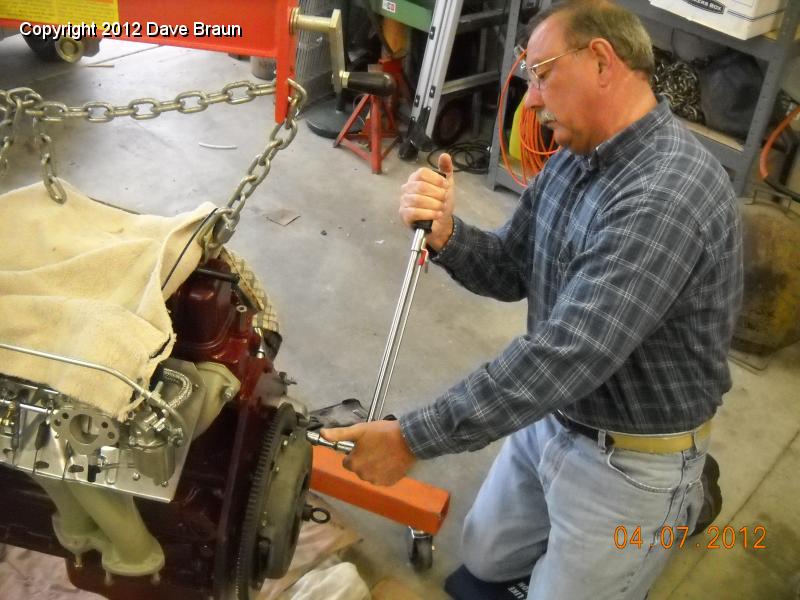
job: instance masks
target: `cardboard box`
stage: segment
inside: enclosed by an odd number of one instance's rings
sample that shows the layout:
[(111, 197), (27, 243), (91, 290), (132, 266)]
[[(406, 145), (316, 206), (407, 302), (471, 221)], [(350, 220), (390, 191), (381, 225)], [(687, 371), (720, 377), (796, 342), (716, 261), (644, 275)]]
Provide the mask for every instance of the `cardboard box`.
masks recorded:
[(681, 16), (691, 21), (717, 30), (740, 39), (748, 39), (780, 27), (781, 19), (787, 0), (649, 0), (652, 5)]

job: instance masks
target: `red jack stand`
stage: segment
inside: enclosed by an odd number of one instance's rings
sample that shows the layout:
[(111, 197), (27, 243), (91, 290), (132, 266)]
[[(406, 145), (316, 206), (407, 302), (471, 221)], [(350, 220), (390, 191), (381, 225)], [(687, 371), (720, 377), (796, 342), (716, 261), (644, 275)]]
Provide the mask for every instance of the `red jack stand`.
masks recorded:
[[(373, 173), (380, 174), (382, 161), (388, 154), (399, 139), (394, 117), (384, 98), (374, 94), (365, 94), (360, 100), (335, 140), (333, 146), (337, 147), (341, 145), (351, 150), (361, 158), (369, 162)], [(368, 107), (368, 113), (365, 119), (365, 126), (361, 133), (348, 134), (351, 127), (361, 114)], [(384, 150), (381, 143), (384, 138), (392, 138), (391, 144)], [(363, 145), (353, 141), (357, 139), (367, 139), (366, 150)], [(387, 124), (387, 128), (383, 129), (383, 117), (385, 113)]]

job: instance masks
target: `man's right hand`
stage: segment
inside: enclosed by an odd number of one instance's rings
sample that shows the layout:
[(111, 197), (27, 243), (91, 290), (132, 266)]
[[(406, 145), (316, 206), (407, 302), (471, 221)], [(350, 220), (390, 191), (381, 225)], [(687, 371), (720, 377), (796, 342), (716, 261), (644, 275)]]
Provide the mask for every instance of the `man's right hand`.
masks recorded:
[(439, 251), (446, 244), (453, 232), (454, 187), (452, 158), (444, 152), (438, 159), (438, 168), (445, 176), (444, 178), (429, 168), (421, 168), (414, 172), (402, 187), (399, 212), (406, 225), (412, 227), (416, 221), (432, 220), (432, 230), (427, 237), (427, 245), (435, 251)]

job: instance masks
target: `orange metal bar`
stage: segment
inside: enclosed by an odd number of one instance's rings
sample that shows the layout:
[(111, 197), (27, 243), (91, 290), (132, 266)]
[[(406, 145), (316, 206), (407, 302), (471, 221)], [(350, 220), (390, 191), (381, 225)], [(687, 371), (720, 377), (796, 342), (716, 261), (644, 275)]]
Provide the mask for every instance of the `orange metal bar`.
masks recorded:
[[(278, 123), (285, 118), (288, 107), (289, 88), (287, 80), (294, 77), (295, 50), (296, 40), (289, 32), (290, 11), (297, 6), (297, 0), (118, 0), (120, 28), (103, 30), (102, 23), (96, 23), (98, 37), (185, 47), (244, 55), (274, 57), (277, 61), (277, 88), (275, 102), (275, 118)], [(0, 26), (18, 29), (22, 20), (0, 19)], [(218, 34), (202, 35), (206, 31), (202, 26), (222, 26)], [(35, 24), (44, 22), (31, 19)]]
[(431, 534), (436, 534), (441, 527), (448, 512), (450, 496), (449, 491), (406, 477), (391, 486), (377, 486), (363, 481), (342, 466), (343, 455), (325, 447), (315, 446), (313, 452), (311, 488), (321, 493), (326, 494), (379, 515)]

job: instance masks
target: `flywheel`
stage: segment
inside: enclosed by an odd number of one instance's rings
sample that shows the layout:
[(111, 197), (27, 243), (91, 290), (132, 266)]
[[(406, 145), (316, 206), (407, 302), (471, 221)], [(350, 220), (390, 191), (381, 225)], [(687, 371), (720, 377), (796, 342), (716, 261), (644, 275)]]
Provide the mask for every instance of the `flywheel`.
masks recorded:
[(265, 579), (282, 577), (287, 572), (297, 543), (311, 472), (311, 445), (306, 441), (305, 428), (298, 424), (296, 413), (290, 405), (286, 404), (279, 407), (267, 428), (254, 474), (245, 512), (236, 566), (235, 584), (237, 600), (250, 600), (256, 597)]

